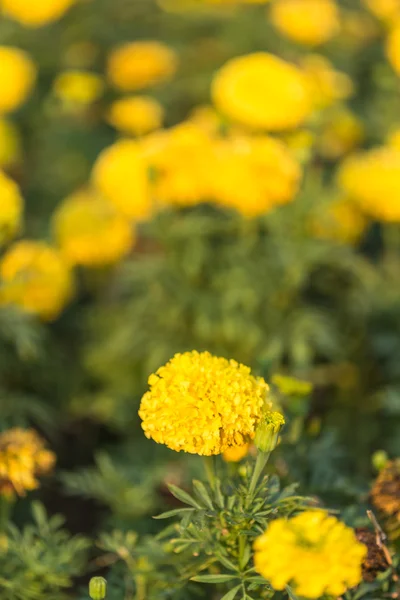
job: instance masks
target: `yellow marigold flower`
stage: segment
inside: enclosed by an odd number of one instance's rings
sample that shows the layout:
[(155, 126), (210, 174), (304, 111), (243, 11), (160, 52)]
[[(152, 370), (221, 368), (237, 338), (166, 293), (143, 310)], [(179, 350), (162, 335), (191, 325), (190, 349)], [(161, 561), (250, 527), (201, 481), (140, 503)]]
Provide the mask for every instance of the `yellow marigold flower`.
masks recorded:
[(117, 88), (124, 91), (130, 91), (139, 90), (159, 83), (169, 79), (175, 74), (177, 67), (177, 57), (174, 51), (166, 45), (156, 41), (141, 41), (123, 44), (112, 51), (109, 57), (107, 69), (109, 79), (112, 84)]
[(21, 154), (21, 142), (18, 130), (12, 122), (3, 118), (0, 118), (0, 167), (12, 165), (19, 161)]
[(229, 462), (239, 462), (248, 455), (251, 446), (250, 443), (245, 443), (244, 445), (231, 447), (224, 451), (222, 455), (224, 461)]
[(66, 104), (75, 105), (88, 105), (99, 99), (104, 90), (104, 83), (101, 77), (94, 73), (88, 71), (68, 70), (59, 74), (56, 78), (53, 85), (53, 90), (55, 95)]
[(355, 149), (362, 141), (364, 137), (364, 128), (362, 123), (356, 115), (345, 107), (340, 106), (337, 110), (334, 110), (328, 114), (326, 119), (321, 128), (320, 136), (317, 139), (317, 149), (322, 156), (329, 159), (337, 159)]
[(189, 116), (188, 121), (207, 133), (207, 134), (212, 135), (217, 134), (220, 130), (222, 125), (222, 121), (220, 116), (212, 105), (200, 105), (193, 110)]
[(48, 473), (52, 468), (55, 462), (55, 455), (50, 451), (46, 449), (44, 440), (33, 430), (26, 430), (18, 428), (13, 428), (0, 434), (0, 495), (12, 496), (15, 493), (21, 496), (25, 495), (25, 492), (38, 488), (39, 483), (37, 477)]
[(389, 34), (386, 43), (386, 52), (388, 59), (396, 73), (400, 75), (400, 22), (394, 27)]
[(384, 21), (391, 22), (399, 16), (400, 16), (400, 0), (363, 0), (363, 2), (366, 6), (375, 16)]
[(306, 55), (301, 61), (304, 74), (307, 79), (309, 87), (312, 91), (313, 103), (316, 108), (321, 109), (329, 106), (352, 95), (354, 89), (353, 84), (349, 76), (344, 73), (335, 70), (333, 65), (328, 59), (321, 55), (315, 54)]
[(332, 0), (276, 0), (272, 3), (270, 15), (272, 23), (281, 33), (290, 39), (302, 44), (310, 46), (316, 46), (325, 43), (335, 35), (339, 29), (339, 14), (337, 4)]
[(343, 161), (338, 173), (338, 183), (346, 195), (357, 202), (361, 210), (375, 219), (392, 222), (400, 222), (400, 151), (395, 148), (382, 146), (371, 150), (350, 156)]
[(357, 205), (346, 197), (335, 201), (327, 206), (324, 211), (321, 209), (315, 217), (311, 221), (310, 228), (312, 233), (317, 237), (350, 244), (358, 242), (366, 228), (368, 221)]
[(133, 96), (119, 99), (113, 102), (108, 112), (108, 122), (117, 129), (123, 133), (138, 136), (148, 133), (161, 127), (164, 115), (164, 110), (160, 103), (148, 96)]
[(304, 122), (313, 110), (313, 104), (311, 92), (307, 79), (297, 67), (271, 54), (260, 52), (231, 59), (217, 72), (212, 85), (212, 92), (213, 100), (217, 108), (229, 118), (251, 128), (273, 131), (295, 128)]
[(266, 213), (276, 206), (290, 202), (294, 197), (298, 190), (302, 173), (299, 165), (287, 147), (281, 141), (265, 136), (237, 136), (233, 137), (221, 138), (215, 145), (214, 158), (209, 166), (211, 178), (212, 199), (226, 206), (234, 208), (246, 216), (254, 216)]
[(256, 426), (266, 404), (269, 388), (263, 379), (252, 376), (249, 368), (234, 361), (213, 356), (209, 353), (193, 351), (182, 354), (176, 354), (166, 365), (159, 368), (157, 372), (149, 377), (150, 390), (142, 397), (139, 414), (146, 437), (166, 445), (173, 450), (202, 455), (212, 455), (219, 454), (231, 447), (241, 446), (254, 436)]
[(1, 90), (0, 99), (0, 114), (11, 112), (18, 108), (24, 103), (31, 91), (35, 82), (36, 76), (36, 69), (31, 59), (28, 54), (18, 48), (7, 46), (0, 46), (0, 86)]
[(148, 217), (151, 213), (152, 205), (151, 205), (147, 166), (137, 143), (132, 140), (121, 140), (104, 149), (96, 160), (92, 174), (92, 179), (95, 186), (121, 213), (130, 218), (140, 219)]
[(70, 270), (57, 251), (44, 243), (26, 240), (14, 244), (3, 257), (0, 264), (0, 276), (2, 280), (0, 288), (0, 304), (14, 304), (29, 312), (37, 314), (44, 320), (52, 320), (61, 312), (72, 293), (73, 287), (72, 276)]
[(257, 539), (254, 545), (255, 552), (254, 559), (256, 570), (269, 581), (274, 589), (283, 590), (287, 584), (294, 586), (296, 594), (305, 598), (316, 599), (326, 594), (335, 597), (342, 595), (346, 590), (358, 584), (361, 580), (361, 566), (368, 549), (357, 541), (354, 531), (321, 509), (315, 511), (306, 511), (290, 519), (281, 518), (272, 522), (265, 533)]
[(89, 190), (81, 190), (66, 198), (57, 209), (53, 218), (53, 228), (58, 245), (62, 254), (69, 264), (92, 266), (100, 266), (112, 264), (121, 259), (131, 248), (133, 244), (133, 230), (126, 218), (116, 211), (115, 207)]
[(13, 238), (19, 230), (21, 224), (23, 208), (23, 201), (18, 187), (16, 183), (1, 171), (0, 172), (0, 246), (5, 242)]
[(76, 0), (0, 0), (0, 7), (6, 15), (19, 22), (26, 27), (30, 27), (34, 28), (39, 27), (60, 19), (69, 8), (74, 4)]

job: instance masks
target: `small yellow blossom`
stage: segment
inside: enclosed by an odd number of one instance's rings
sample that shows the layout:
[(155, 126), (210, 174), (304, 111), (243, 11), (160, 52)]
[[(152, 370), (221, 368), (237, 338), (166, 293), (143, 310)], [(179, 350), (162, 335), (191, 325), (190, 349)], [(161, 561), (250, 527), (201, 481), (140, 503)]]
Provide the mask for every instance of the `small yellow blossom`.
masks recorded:
[(301, 44), (309, 46), (316, 46), (325, 43), (335, 35), (339, 29), (339, 14), (337, 4), (332, 0), (276, 0), (272, 4), (270, 13), (272, 22), (279, 31), (290, 39)]
[(88, 105), (99, 99), (104, 90), (104, 83), (101, 77), (94, 73), (88, 71), (70, 70), (59, 73), (54, 82), (53, 87), (54, 94), (67, 105)]
[(26, 27), (30, 27), (34, 28), (39, 27), (60, 19), (69, 8), (74, 4), (76, 0), (0, 0), (0, 7), (6, 15), (16, 20)]
[(328, 113), (321, 127), (320, 135), (317, 139), (317, 150), (323, 157), (332, 160), (337, 159), (353, 150), (363, 141), (364, 135), (364, 128), (360, 119), (351, 111), (345, 107), (339, 106)]
[(373, 218), (384, 221), (393, 222), (400, 222), (400, 151), (395, 148), (387, 146), (383, 146), (350, 156), (343, 161), (338, 173), (338, 182), (344, 193), (358, 204), (360, 209)]
[(16, 183), (1, 171), (0, 172), (0, 246), (14, 237), (18, 232), (21, 225), (23, 209), (23, 201), (18, 187)]
[(96, 267), (115, 263), (123, 257), (131, 248), (133, 244), (133, 230), (127, 219), (117, 212), (115, 207), (89, 190), (82, 190), (66, 198), (57, 209), (53, 218), (53, 228), (56, 240), (62, 254), (69, 264), (83, 265)]
[(231, 447), (241, 446), (254, 436), (256, 426), (267, 403), (269, 388), (263, 379), (252, 376), (249, 368), (234, 361), (212, 356), (209, 352), (192, 352), (175, 355), (166, 365), (159, 368), (157, 372), (149, 377), (150, 390), (142, 397), (139, 414), (146, 437), (151, 438), (158, 443), (166, 444), (170, 449), (203, 455), (212, 455), (219, 454)]
[(305, 598), (316, 599), (326, 594), (335, 597), (342, 595), (346, 590), (358, 584), (362, 577), (362, 563), (368, 549), (357, 540), (353, 530), (322, 510), (315, 511), (306, 511), (289, 519), (280, 518), (272, 522), (265, 533), (257, 539), (254, 545), (255, 552), (254, 559), (256, 570), (267, 579), (275, 590), (283, 590), (287, 584), (292, 585), (297, 595)]
[(139, 41), (124, 44), (114, 49), (111, 53), (108, 60), (107, 70), (109, 79), (113, 86), (123, 91), (133, 91), (143, 89), (169, 79), (175, 74), (178, 62), (175, 52), (167, 46), (157, 41)]
[(21, 142), (18, 130), (12, 122), (4, 118), (0, 118), (0, 167), (4, 167), (15, 164), (20, 160), (22, 151), (21, 148)]
[(132, 96), (122, 98), (114, 101), (109, 110), (107, 119), (110, 124), (123, 133), (138, 136), (148, 133), (161, 127), (164, 115), (164, 110), (160, 103), (148, 96)]
[(313, 103), (312, 96), (307, 79), (299, 68), (271, 54), (260, 52), (231, 59), (217, 72), (212, 85), (212, 92), (213, 100), (218, 110), (234, 121), (251, 128), (269, 131), (276, 131), (294, 128), (303, 123), (311, 113), (313, 109)]
[(390, 23), (392, 23), (396, 18), (400, 16), (400, 0), (363, 0), (363, 2), (368, 9), (377, 17), (383, 21)]
[(95, 188), (117, 208), (121, 213), (130, 218), (140, 219), (148, 217), (152, 210), (147, 169), (147, 165), (136, 142), (132, 140), (121, 140), (106, 148), (100, 154), (95, 163), (92, 174), (92, 178)]
[(386, 52), (388, 59), (396, 73), (400, 76), (400, 21), (398, 21), (389, 34), (386, 43)]
[(46, 449), (44, 440), (33, 430), (26, 430), (18, 428), (13, 428), (0, 434), (0, 495), (12, 496), (16, 493), (20, 496), (24, 496), (26, 491), (30, 491), (36, 489), (39, 484), (37, 477), (46, 474), (50, 472), (55, 462), (55, 455), (50, 451)]
[(57, 251), (44, 243), (40, 242), (24, 240), (13, 245), (2, 258), (0, 265), (1, 284), (0, 289), (0, 304), (14, 304), (26, 311), (39, 315), (43, 320), (52, 320), (60, 313), (71, 296), (73, 289), (72, 275), (67, 265)]
[(244, 445), (231, 447), (224, 451), (222, 455), (224, 461), (229, 462), (239, 462), (248, 455), (251, 446), (250, 443), (245, 443)]
[(310, 54), (302, 58), (300, 63), (309, 86), (312, 91), (313, 103), (316, 109), (321, 109), (329, 106), (352, 95), (353, 91), (353, 85), (352, 81), (348, 75), (336, 70), (330, 61), (324, 56), (317, 54)]
[(28, 54), (18, 48), (7, 46), (0, 46), (0, 114), (9, 113), (20, 107), (25, 101), (29, 95), (34, 85), (36, 77), (36, 69), (34, 64)]

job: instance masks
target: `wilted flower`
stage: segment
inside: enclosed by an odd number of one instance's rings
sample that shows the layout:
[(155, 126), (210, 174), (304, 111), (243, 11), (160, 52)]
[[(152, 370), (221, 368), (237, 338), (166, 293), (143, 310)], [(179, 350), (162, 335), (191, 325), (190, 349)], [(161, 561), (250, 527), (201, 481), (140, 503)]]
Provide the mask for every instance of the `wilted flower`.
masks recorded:
[(251, 128), (272, 131), (282, 130), (294, 128), (303, 123), (312, 112), (313, 104), (311, 93), (307, 79), (297, 67), (271, 54), (260, 52), (229, 60), (217, 73), (212, 84), (212, 95), (216, 107), (229, 118)]
[(76, 106), (85, 106), (90, 104), (97, 100), (102, 95), (104, 88), (104, 83), (101, 77), (93, 72), (74, 70), (70, 70), (59, 73), (54, 82), (53, 86), (54, 94), (67, 105)]
[(133, 135), (142, 135), (159, 128), (162, 124), (164, 113), (163, 106), (153, 98), (146, 96), (129, 96), (114, 101), (110, 107), (108, 112), (107, 119), (110, 124), (123, 133)]
[(117, 88), (124, 91), (133, 91), (143, 89), (167, 80), (173, 76), (177, 68), (178, 61), (175, 52), (167, 46), (157, 41), (139, 41), (135, 42), (126, 43), (114, 49), (109, 56), (107, 70), (110, 82)]
[(23, 200), (18, 187), (16, 183), (1, 171), (0, 172), (0, 246), (14, 237), (18, 231), (21, 225), (23, 208)]
[(0, 434), (0, 495), (12, 496), (15, 493), (21, 496), (25, 495), (25, 492), (38, 488), (39, 483), (37, 477), (46, 474), (51, 470), (55, 462), (55, 455), (50, 451), (46, 449), (44, 440), (33, 430), (26, 430), (18, 428), (13, 428)]
[(7, 46), (0, 46), (0, 87), (1, 91), (0, 98), (0, 114), (9, 113), (20, 107), (24, 103), (31, 91), (35, 82), (36, 76), (36, 69), (34, 64), (28, 54), (18, 48)]
[(53, 226), (55, 237), (61, 252), (68, 263), (95, 267), (114, 263), (121, 259), (132, 247), (134, 238), (133, 229), (127, 219), (116, 211), (115, 207), (89, 190), (82, 190), (66, 198), (57, 209), (53, 218)]
[(71, 273), (69, 268), (57, 251), (46, 244), (42, 242), (24, 240), (13, 245), (2, 258), (0, 265), (0, 276), (2, 280), (0, 288), (0, 305), (11, 304), (16, 305), (27, 311), (38, 315), (45, 320), (52, 320), (60, 313), (71, 296), (73, 289), (73, 282)]
[(121, 140), (106, 148), (101, 152), (96, 161), (92, 173), (92, 180), (95, 188), (111, 202), (123, 214), (130, 218), (139, 219), (148, 217), (151, 213), (152, 208), (147, 169), (147, 165), (137, 143), (132, 140)]
[(280, 518), (272, 522), (265, 533), (257, 539), (254, 545), (255, 553), (254, 558), (256, 570), (267, 579), (275, 590), (283, 590), (287, 584), (292, 585), (299, 596), (314, 599), (327, 595), (337, 597), (361, 581), (361, 564), (367, 552), (366, 547), (357, 541), (354, 531), (322, 510), (306, 511), (289, 519)]
[(27, 27), (39, 27), (57, 20), (62, 17), (65, 12), (77, 1), (75, 0), (0, 0), (0, 7), (6, 15), (18, 21), (23, 25)]
[(400, 458), (389, 462), (380, 472), (371, 490), (371, 498), (374, 505), (379, 511), (388, 517), (392, 518), (396, 521), (398, 526), (400, 525)]
[(324, 43), (333, 37), (339, 31), (339, 12), (336, 3), (332, 0), (276, 0), (272, 4), (270, 13), (272, 22), (281, 33), (291, 39), (301, 44), (312, 46), (316, 46)]
[(213, 356), (209, 353), (194, 351), (176, 355), (164, 366), (159, 368), (157, 372), (149, 377), (150, 390), (142, 397), (139, 414), (146, 437), (151, 438), (158, 443), (166, 444), (170, 449), (203, 455), (219, 454), (231, 447), (242, 446), (254, 436), (256, 427), (262, 413), (267, 407), (268, 386), (263, 379), (252, 376), (249, 368), (234, 361)]
[(362, 564), (362, 577), (364, 581), (371, 582), (375, 580), (378, 575), (388, 569), (389, 565), (385, 554), (381, 546), (377, 544), (377, 538), (376, 534), (366, 528), (358, 528), (355, 530), (356, 534), (357, 540), (367, 547), (367, 553)]

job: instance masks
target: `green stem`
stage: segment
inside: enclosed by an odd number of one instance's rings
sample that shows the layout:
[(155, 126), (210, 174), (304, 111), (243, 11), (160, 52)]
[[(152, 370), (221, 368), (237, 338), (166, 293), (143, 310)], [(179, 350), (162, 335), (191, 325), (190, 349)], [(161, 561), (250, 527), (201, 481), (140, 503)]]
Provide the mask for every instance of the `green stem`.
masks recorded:
[(204, 456), (203, 458), (203, 462), (205, 469), (208, 481), (212, 490), (216, 489), (215, 488), (215, 482), (216, 478), (215, 473), (215, 466), (214, 457), (212, 456)]
[(271, 453), (269, 452), (264, 453), (260, 451), (258, 452), (253, 472), (249, 487), (248, 494), (248, 505), (252, 502), (254, 495), (255, 490), (258, 482), (263, 470), (268, 462), (269, 457)]

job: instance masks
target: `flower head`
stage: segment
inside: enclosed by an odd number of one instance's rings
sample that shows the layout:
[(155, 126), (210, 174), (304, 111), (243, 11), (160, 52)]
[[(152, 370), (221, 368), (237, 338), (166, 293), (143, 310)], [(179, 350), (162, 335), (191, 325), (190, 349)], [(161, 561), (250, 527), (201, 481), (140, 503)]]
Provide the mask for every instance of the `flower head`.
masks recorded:
[(362, 564), (362, 572), (363, 580), (367, 582), (373, 582), (380, 573), (386, 571), (389, 566), (386, 555), (382, 548), (382, 546), (377, 544), (377, 538), (376, 534), (365, 527), (355, 529), (357, 539), (367, 547), (367, 554)]
[(276, 28), (284, 35), (298, 43), (310, 46), (316, 46), (324, 43), (333, 37), (339, 31), (339, 14), (337, 4), (332, 0), (275, 0), (271, 7), (271, 19)]
[(82, 190), (65, 199), (57, 209), (53, 219), (53, 228), (57, 242), (62, 254), (69, 264), (92, 266), (100, 266), (114, 263), (119, 260), (129, 251), (133, 244), (133, 230), (127, 219), (116, 211), (115, 207), (89, 190)]
[(121, 132), (132, 135), (142, 135), (160, 127), (163, 121), (164, 111), (161, 105), (153, 98), (146, 96), (129, 96), (114, 101), (108, 112), (108, 122)]
[(1, 91), (0, 98), (0, 114), (11, 112), (18, 108), (24, 103), (31, 91), (35, 82), (36, 76), (36, 69), (34, 64), (28, 54), (18, 48), (7, 46), (0, 46), (0, 87)]
[(3, 9), (5, 14), (19, 22), (24, 26), (33, 28), (42, 26), (57, 20), (62, 17), (65, 12), (74, 4), (76, 0), (0, 0), (0, 9)]
[(1, 260), (0, 267), (1, 284), (0, 289), (0, 304), (14, 304), (29, 312), (37, 314), (44, 320), (53, 320), (62, 310), (72, 294), (73, 288), (73, 282), (70, 270), (59, 253), (45, 243), (26, 240), (16, 243), (8, 250)]
[(174, 51), (167, 46), (157, 41), (139, 41), (135, 42), (126, 43), (114, 49), (109, 56), (107, 69), (110, 82), (117, 88), (123, 91), (133, 91), (143, 89), (167, 80), (173, 76), (177, 68), (177, 57)]
[(0, 171), (0, 246), (5, 242), (13, 238), (20, 228), (22, 218), (23, 206), (23, 201), (18, 187), (16, 183)]
[(265, 453), (273, 451), (277, 446), (279, 438), (279, 434), (285, 422), (285, 420), (282, 414), (276, 411), (272, 412), (268, 411), (261, 418), (256, 429), (254, 443), (258, 450)]
[(283, 590), (287, 584), (293, 585), (296, 593), (302, 597), (316, 599), (326, 594), (336, 597), (344, 593), (347, 588), (357, 585), (361, 579), (361, 564), (367, 552), (366, 547), (357, 541), (354, 531), (321, 509), (314, 511), (306, 511), (290, 519), (281, 518), (272, 522), (265, 533), (257, 539), (254, 545), (255, 553), (254, 559), (256, 570), (267, 579), (275, 590)]
[(103, 92), (104, 88), (104, 82), (100, 76), (89, 71), (71, 70), (67, 70), (59, 74), (56, 78), (53, 85), (54, 94), (67, 105), (76, 106), (86, 106), (97, 100)]
[(212, 85), (212, 95), (216, 107), (229, 118), (251, 128), (269, 131), (276, 131), (294, 128), (303, 123), (313, 110), (313, 103), (307, 79), (297, 67), (271, 54), (259, 52), (231, 59), (217, 72)]
[(146, 437), (167, 445), (170, 449), (203, 455), (212, 455), (219, 454), (231, 447), (241, 446), (254, 436), (256, 426), (265, 407), (269, 388), (263, 379), (254, 377), (249, 368), (234, 361), (214, 356), (209, 353), (195, 351), (175, 355), (166, 365), (159, 368), (157, 372), (149, 377), (150, 390), (143, 396), (139, 412)]
[(0, 434), (0, 495), (12, 495), (15, 493), (21, 496), (25, 495), (26, 492), (37, 488), (39, 484), (37, 478), (39, 476), (48, 473), (52, 468), (55, 462), (55, 457), (53, 453), (45, 448), (44, 440), (33, 430), (26, 430), (18, 428), (14, 428)]

